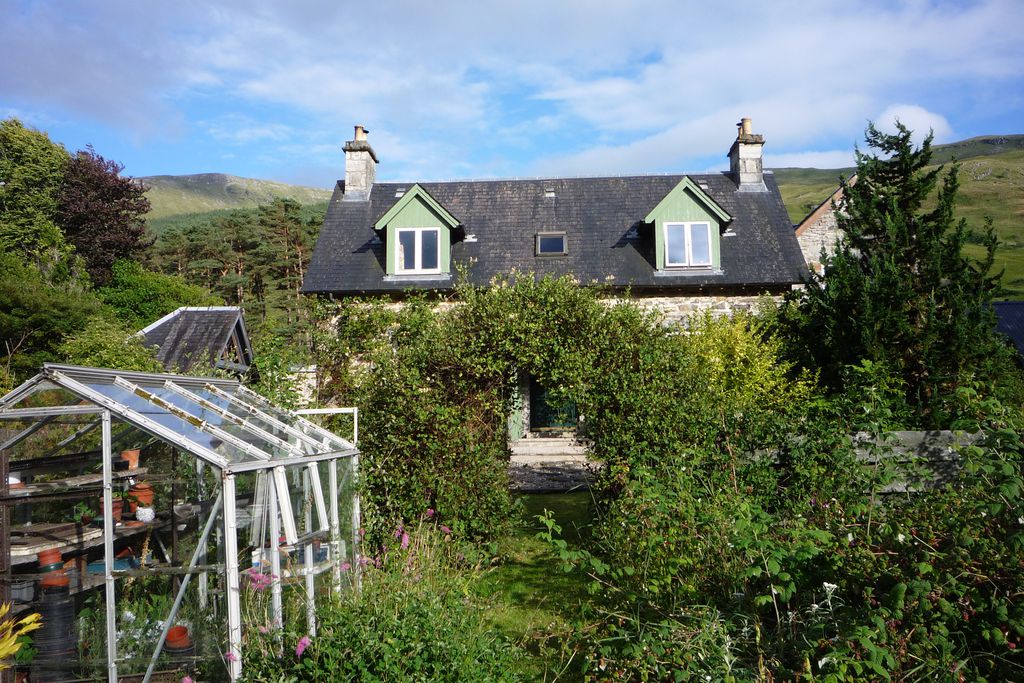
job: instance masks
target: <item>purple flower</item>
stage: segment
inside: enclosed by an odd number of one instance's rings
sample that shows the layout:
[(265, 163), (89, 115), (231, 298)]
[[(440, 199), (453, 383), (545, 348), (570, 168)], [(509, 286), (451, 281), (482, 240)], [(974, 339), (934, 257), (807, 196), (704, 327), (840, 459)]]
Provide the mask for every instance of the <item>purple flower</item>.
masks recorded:
[(397, 539), (401, 538), (404, 532), (403, 525), (399, 524), (394, 533), (394, 537)]
[(305, 650), (311, 643), (310, 637), (303, 635), (299, 640), (296, 646), (295, 651), (296, 657), (301, 657)]
[(448, 526), (444, 525), (441, 525), (440, 528), (444, 534), (451, 534), (451, 530)]
[(426, 511), (426, 516), (429, 518), (433, 518), (436, 513), (434, 509), (429, 507)]
[(187, 675), (183, 677), (182, 678), (180, 683), (194, 683), (192, 678)]
[(351, 569), (351, 565), (349, 562), (345, 562), (341, 564), (340, 568), (341, 570), (346, 572), (350, 570)]
[(238, 656), (233, 652), (229, 651), (224, 654), (225, 659), (229, 662), (238, 662), (239, 660)]
[(403, 532), (401, 536), (401, 547), (403, 550), (408, 548), (410, 542), (410, 538), (408, 533)]

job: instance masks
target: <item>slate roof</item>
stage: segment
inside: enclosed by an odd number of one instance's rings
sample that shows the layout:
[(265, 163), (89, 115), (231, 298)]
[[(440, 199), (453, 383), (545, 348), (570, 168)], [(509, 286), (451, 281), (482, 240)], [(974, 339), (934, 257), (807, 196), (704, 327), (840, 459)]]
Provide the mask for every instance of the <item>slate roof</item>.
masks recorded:
[(997, 316), (997, 330), (1010, 338), (1020, 354), (1024, 357), (1024, 301), (1007, 301), (1005, 302), (994, 302), (993, 306)]
[[(749, 286), (764, 289), (780, 289), (801, 281), (807, 268), (773, 176), (768, 172), (763, 176), (769, 192), (738, 192), (736, 183), (727, 173), (688, 176), (735, 219), (721, 238), (721, 273), (656, 273), (654, 231), (640, 222), (685, 175), (428, 182), (418, 184), (460, 221), (465, 233), (476, 238), (452, 244), (452, 267), (467, 266), (471, 283), (487, 285), (493, 277), (515, 269), (540, 274), (573, 274), (583, 283), (598, 282), (645, 291)], [(410, 189), (415, 183), (375, 183), (368, 201), (343, 201), (344, 182), (338, 181), (303, 284), (303, 292), (341, 295), (398, 292), (410, 288), (451, 289), (451, 280), (418, 281), (385, 277), (385, 246), (371, 227), (397, 201), (396, 192)], [(565, 231), (569, 254), (559, 257), (535, 256), (535, 233)], [(639, 237), (628, 236), (639, 228)], [(555, 197), (544, 196), (552, 189)]]
[[(143, 329), (140, 333), (144, 338), (145, 346), (158, 346), (157, 358), (168, 371), (189, 372), (196, 366), (223, 367), (241, 372), (247, 371), (252, 364), (252, 352), (240, 307), (182, 307), (167, 315)], [(226, 364), (218, 362), (231, 341), (233, 333), (237, 333), (241, 344), (243, 360), (242, 364)]]

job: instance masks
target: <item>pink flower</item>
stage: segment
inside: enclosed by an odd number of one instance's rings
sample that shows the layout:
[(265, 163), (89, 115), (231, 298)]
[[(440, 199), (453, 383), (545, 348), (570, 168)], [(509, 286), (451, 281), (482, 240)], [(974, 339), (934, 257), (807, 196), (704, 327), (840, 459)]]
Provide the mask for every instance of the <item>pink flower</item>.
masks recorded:
[(394, 533), (394, 537), (397, 539), (401, 538), (404, 532), (402, 524), (399, 524)]
[(448, 526), (444, 525), (441, 525), (440, 528), (444, 534), (451, 534), (451, 530)]
[(408, 548), (410, 542), (410, 538), (408, 533), (403, 532), (401, 538), (401, 547), (403, 550)]
[(229, 662), (238, 662), (239, 660), (238, 656), (233, 652), (229, 651), (224, 654), (225, 659)]
[(436, 513), (434, 509), (429, 507), (426, 511), (426, 516), (429, 518), (433, 518)]
[(299, 640), (296, 646), (295, 651), (296, 657), (301, 657), (305, 650), (311, 643), (310, 637), (303, 635)]
[(349, 562), (345, 562), (341, 564), (340, 568), (341, 570), (346, 572), (350, 570), (351, 569), (351, 565)]
[(194, 683), (192, 678), (187, 675), (183, 677), (182, 678), (180, 683)]

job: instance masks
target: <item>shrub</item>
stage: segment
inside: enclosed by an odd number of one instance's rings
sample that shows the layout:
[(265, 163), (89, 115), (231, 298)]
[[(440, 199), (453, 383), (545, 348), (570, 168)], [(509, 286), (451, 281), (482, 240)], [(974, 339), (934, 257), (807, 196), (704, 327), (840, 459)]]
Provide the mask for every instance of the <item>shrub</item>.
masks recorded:
[(250, 632), (253, 639), (246, 644), (243, 671), (247, 681), (467, 681), (480, 682), (520, 680), (515, 670), (522, 652), (491, 630), (484, 618), (486, 606), (473, 599), (469, 588), (475, 572), (461, 563), (455, 539), (440, 526), (426, 521), (414, 529), (397, 528), (390, 538), (385, 551), (363, 571), (361, 590), (349, 591), (319, 608), (317, 636), (311, 638), (301, 633), (283, 634), (283, 654), (279, 656), (274, 631), (262, 635), (257, 628)]

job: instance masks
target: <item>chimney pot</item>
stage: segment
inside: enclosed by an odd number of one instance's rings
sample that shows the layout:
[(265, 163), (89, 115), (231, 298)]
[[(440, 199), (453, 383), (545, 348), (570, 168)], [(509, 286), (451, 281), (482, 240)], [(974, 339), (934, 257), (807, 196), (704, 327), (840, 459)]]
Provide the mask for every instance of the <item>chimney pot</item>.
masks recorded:
[(369, 131), (362, 126), (358, 124), (354, 126), (354, 141), (367, 141), (367, 134)]
[(751, 118), (745, 117), (741, 119), (740, 125), (743, 136), (748, 136), (752, 134), (752, 129)]

